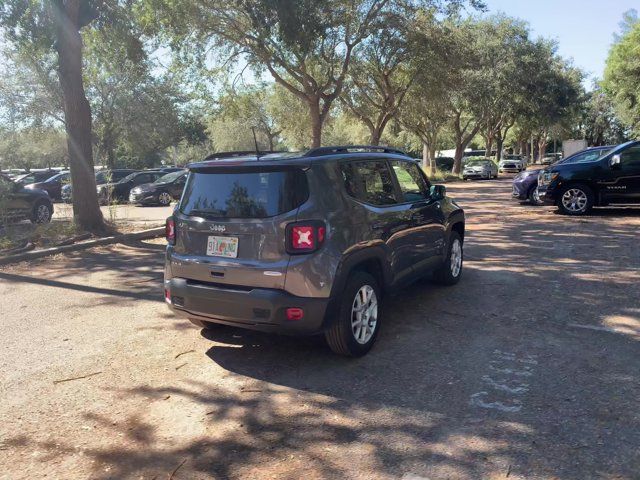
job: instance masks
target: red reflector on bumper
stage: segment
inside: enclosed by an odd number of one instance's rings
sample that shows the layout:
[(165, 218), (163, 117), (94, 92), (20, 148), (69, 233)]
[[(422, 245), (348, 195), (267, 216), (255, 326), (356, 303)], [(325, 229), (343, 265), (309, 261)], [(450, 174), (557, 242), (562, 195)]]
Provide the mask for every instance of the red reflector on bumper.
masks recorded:
[(164, 292), (165, 300), (167, 303), (171, 303), (171, 298), (170, 291), (168, 289), (164, 289)]
[(303, 309), (299, 308), (287, 308), (286, 313), (287, 320), (299, 320), (303, 319), (304, 315), (304, 313)]

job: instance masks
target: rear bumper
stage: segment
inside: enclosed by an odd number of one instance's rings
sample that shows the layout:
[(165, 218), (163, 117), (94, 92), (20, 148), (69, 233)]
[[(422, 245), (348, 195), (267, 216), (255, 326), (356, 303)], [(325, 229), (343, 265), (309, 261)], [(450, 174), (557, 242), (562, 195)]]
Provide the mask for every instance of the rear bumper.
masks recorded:
[[(324, 320), (329, 298), (297, 297), (282, 290), (258, 288), (248, 289), (176, 278), (165, 281), (164, 286), (171, 298), (170, 308), (177, 314), (187, 318), (197, 325), (204, 326), (204, 322), (219, 323), (259, 331), (300, 335), (309, 335), (319, 333), (323, 330)], [(304, 317), (299, 320), (286, 320), (286, 309), (292, 307), (304, 309)]]

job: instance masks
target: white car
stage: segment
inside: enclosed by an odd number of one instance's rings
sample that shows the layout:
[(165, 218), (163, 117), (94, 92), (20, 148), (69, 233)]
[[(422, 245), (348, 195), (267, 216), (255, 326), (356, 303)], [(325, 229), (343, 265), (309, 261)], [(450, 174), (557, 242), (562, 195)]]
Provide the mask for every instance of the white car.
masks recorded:
[(526, 166), (524, 159), (518, 155), (505, 155), (499, 163), (498, 167), (500, 173), (507, 172), (514, 173), (518, 173), (524, 170)]

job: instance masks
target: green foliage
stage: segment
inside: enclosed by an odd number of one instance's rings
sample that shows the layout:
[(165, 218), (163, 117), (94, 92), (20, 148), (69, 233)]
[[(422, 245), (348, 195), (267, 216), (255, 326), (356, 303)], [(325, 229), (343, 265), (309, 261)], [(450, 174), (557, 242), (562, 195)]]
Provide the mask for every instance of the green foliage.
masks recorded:
[(0, 131), (0, 165), (3, 169), (8, 168), (20, 168), (24, 169), (41, 168), (68, 165), (66, 137), (61, 130), (50, 127), (31, 127), (18, 130)]
[(632, 132), (636, 136), (640, 135), (640, 22), (636, 21), (611, 49), (607, 59), (603, 84), (604, 89), (611, 98), (622, 121), (631, 128)]

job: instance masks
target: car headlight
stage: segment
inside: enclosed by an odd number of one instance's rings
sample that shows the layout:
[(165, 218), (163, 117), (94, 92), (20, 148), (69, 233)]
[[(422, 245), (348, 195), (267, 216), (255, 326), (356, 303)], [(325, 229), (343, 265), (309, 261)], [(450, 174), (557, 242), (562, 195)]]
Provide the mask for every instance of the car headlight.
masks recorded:
[(546, 185), (550, 183), (557, 178), (559, 174), (556, 172), (551, 172), (543, 171), (539, 174), (538, 181), (540, 185)]

